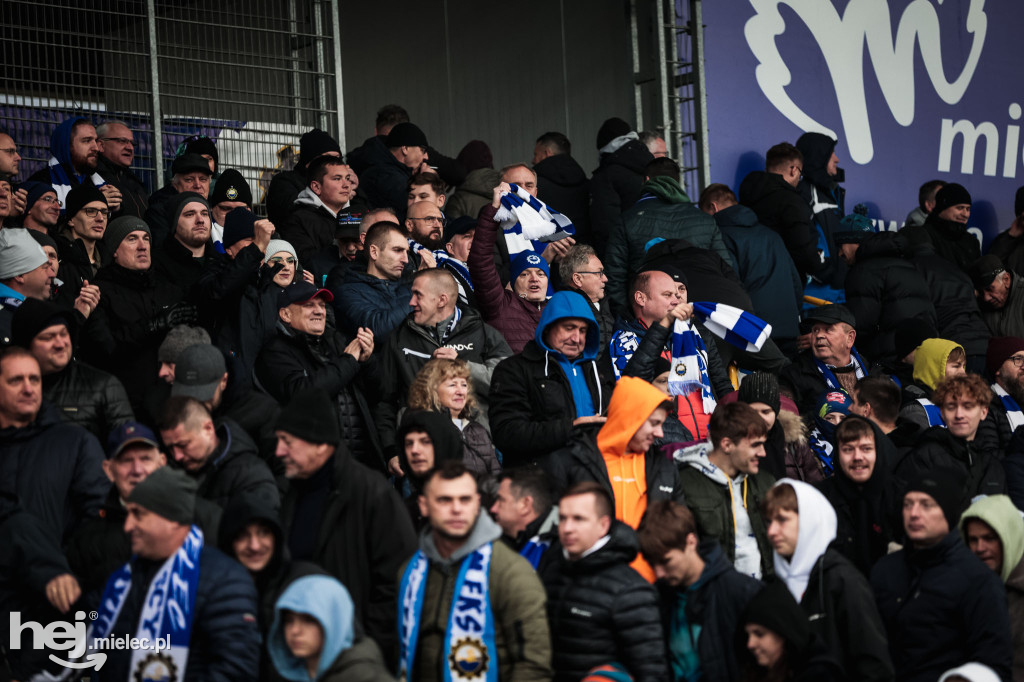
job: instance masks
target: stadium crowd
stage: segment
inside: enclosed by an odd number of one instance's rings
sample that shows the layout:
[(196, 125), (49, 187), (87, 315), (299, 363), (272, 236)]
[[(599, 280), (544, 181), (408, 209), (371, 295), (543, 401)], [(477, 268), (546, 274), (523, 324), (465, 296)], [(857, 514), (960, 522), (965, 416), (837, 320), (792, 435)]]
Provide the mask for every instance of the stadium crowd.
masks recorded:
[(82, 675), (106, 681), (644, 680), (1024, 681), (1024, 279), (1024, 187), (1015, 196), (1015, 221), (983, 251), (968, 227), (972, 198), (961, 184), (926, 181), (902, 230), (877, 233), (862, 206), (847, 209), (835, 139), (815, 132), (767, 148), (764, 167), (733, 188), (716, 182), (691, 200), (661, 137), (608, 118), (595, 135), (601, 164), (587, 177), (564, 134), (549, 131), (534, 140), (531, 161), (496, 169), (487, 143), (473, 139), (452, 158), (437, 150), (401, 106), (378, 111), (375, 135), (347, 153), (322, 129), (303, 134), (297, 167), (276, 174), (261, 199), (237, 169), (221, 167), (215, 141), (196, 134), (179, 145), (165, 187), (148, 188), (133, 171), (136, 135), (125, 122), (68, 118), (53, 130), (48, 164), (26, 177), (13, 135), (0, 132), (0, 635), (3, 679), (22, 682)]

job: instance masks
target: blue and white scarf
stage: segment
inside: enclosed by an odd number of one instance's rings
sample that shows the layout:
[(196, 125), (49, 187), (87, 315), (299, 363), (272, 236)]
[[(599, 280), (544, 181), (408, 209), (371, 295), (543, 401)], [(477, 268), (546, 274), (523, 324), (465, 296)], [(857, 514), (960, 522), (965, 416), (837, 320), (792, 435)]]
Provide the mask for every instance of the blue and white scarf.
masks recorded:
[(1005, 410), (1012, 431), (1015, 431), (1019, 426), (1024, 425), (1024, 412), (1015, 400), (1000, 386), (996, 383), (992, 383), (991, 388), (999, 398)]
[(520, 551), (520, 555), (530, 563), (534, 570), (536, 570), (543, 555), (549, 548), (551, 544), (550, 540), (543, 539), (539, 533), (529, 539)]
[(916, 400), (921, 406), (924, 409), (929, 426), (939, 426), (946, 427), (940, 408), (927, 398), (921, 398)]
[(500, 200), (501, 205), (495, 215), (494, 220), (500, 224), (503, 231), (510, 259), (514, 260), (517, 254), (530, 250), (542, 253), (547, 244), (575, 234), (575, 229), (570, 219), (531, 195), (515, 184), (510, 184), (511, 192), (503, 195)]
[(833, 433), (827, 434), (823, 433), (820, 426), (816, 426), (809, 434), (808, 441), (809, 446), (812, 452), (817, 458), (821, 465), (823, 474), (825, 478), (829, 478), (833, 476), (835, 471), (834, 456), (834, 448), (831, 440)]
[(721, 303), (707, 302), (693, 302), (693, 313), (711, 333), (739, 349), (758, 353), (770, 336), (772, 329), (771, 325), (750, 313), (738, 308)]
[(472, 289), (472, 280), (466, 264), (450, 255), (447, 251), (441, 250), (432, 250), (412, 239), (409, 239), (409, 248), (416, 252), (427, 252), (431, 254), (435, 260), (437, 268), (443, 267), (456, 271)]
[[(131, 679), (141, 682), (153, 681), (180, 682), (184, 679), (188, 658), (196, 595), (199, 581), (199, 561), (204, 542), (203, 532), (194, 524), (182, 546), (165, 561), (152, 580), (144, 600), (135, 636), (148, 642), (148, 649), (142, 648), (133, 651), (130, 665)], [(105, 587), (97, 617), (93, 622), (87, 635), (87, 640), (92, 646), (96, 639), (108, 637), (131, 589), (131, 562), (129, 561), (110, 577)], [(170, 649), (157, 652), (154, 647), (158, 637), (170, 644)]]
[[(72, 188), (71, 181), (64, 167), (56, 157), (51, 157), (48, 162), (51, 183), (57, 195), (61, 208), (61, 214), (63, 215), (67, 196)], [(95, 187), (100, 188), (108, 183), (100, 176), (97, 171), (89, 176), (83, 176), (79, 178), (80, 182), (91, 181)]]
[[(498, 682), (498, 666), (494, 619), (490, 603), (489, 588), (489, 566), (493, 549), (491, 543), (487, 543), (463, 559), (456, 580), (446, 633), (444, 676), (445, 681), (477, 679), (483, 682)], [(422, 551), (417, 551), (410, 561), (401, 581), (399, 593), (399, 624), (400, 646), (399, 680), (410, 680), (413, 673), (429, 566), (429, 560)]]
[[(815, 358), (814, 360), (818, 370), (822, 375), (828, 387), (833, 390), (845, 390), (832, 371), (826, 364)], [(856, 377), (859, 379), (867, 376), (867, 365), (863, 360), (855, 348), (851, 348), (851, 356), (855, 365)]]
[(685, 395), (700, 388), (705, 414), (711, 414), (718, 404), (712, 394), (708, 370), (708, 353), (701, 336), (688, 321), (674, 320), (670, 347), (671, 355), (671, 364), (668, 385), (669, 395)]

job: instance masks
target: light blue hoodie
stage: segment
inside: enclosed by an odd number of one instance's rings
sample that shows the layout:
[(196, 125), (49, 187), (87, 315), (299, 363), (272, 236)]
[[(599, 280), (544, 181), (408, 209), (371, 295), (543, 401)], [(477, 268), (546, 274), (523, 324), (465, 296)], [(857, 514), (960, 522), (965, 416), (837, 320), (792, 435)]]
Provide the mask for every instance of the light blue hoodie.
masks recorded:
[(354, 604), (346, 588), (335, 578), (322, 575), (310, 575), (295, 580), (278, 599), (275, 605), (274, 620), (268, 635), (268, 652), (275, 667), (281, 676), (295, 682), (310, 682), (305, 659), (299, 659), (292, 654), (285, 641), (282, 610), (310, 615), (320, 623), (323, 633), (323, 646), (315, 679), (320, 679), (333, 664), (339, 655), (352, 646), (354, 637)]
[[(535, 332), (535, 342), (546, 354), (546, 373), (548, 359), (553, 359), (560, 366), (570, 385), (576, 408), (576, 418), (596, 415), (600, 405), (595, 407), (585, 376), (585, 372), (593, 372), (599, 387), (600, 381), (596, 374), (596, 359), (600, 344), (600, 330), (589, 303), (578, 293), (570, 291), (559, 291), (550, 298), (543, 311)], [(574, 360), (570, 361), (561, 353), (554, 350), (547, 345), (543, 338), (545, 330), (553, 323), (564, 318), (577, 318), (585, 320), (588, 324), (587, 338), (583, 353)]]

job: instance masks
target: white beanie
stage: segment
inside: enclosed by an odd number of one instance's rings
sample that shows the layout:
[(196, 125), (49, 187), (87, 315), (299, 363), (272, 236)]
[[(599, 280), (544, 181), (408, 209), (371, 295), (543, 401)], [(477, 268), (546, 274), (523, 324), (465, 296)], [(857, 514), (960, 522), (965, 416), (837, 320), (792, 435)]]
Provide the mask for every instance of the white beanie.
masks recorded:
[(296, 260), (296, 265), (298, 265), (298, 259), (297, 254), (293, 246), (287, 241), (279, 239), (271, 239), (268, 243), (265, 253), (267, 258), (273, 257), (276, 253), (285, 252), (290, 253)]
[(48, 262), (48, 256), (38, 242), (31, 236), (26, 228), (2, 228), (0, 232), (0, 280), (6, 280), (32, 271)]

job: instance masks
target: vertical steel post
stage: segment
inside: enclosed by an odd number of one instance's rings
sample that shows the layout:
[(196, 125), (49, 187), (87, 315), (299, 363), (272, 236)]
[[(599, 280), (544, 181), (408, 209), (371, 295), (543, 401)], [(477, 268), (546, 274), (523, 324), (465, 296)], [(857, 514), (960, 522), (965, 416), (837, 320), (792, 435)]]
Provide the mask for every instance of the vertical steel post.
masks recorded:
[(329, 131), (327, 111), (329, 104), (325, 84), (325, 74), (327, 62), (324, 44), (324, 23), (321, 4), (317, 2), (313, 9), (313, 13), (315, 41), (315, 62), (316, 100), (318, 120), (318, 127)]
[(288, 0), (288, 20), (291, 61), (292, 73), (291, 71), (292, 94), (295, 110), (295, 118), (294, 122), (298, 127), (304, 124), (302, 117), (300, 64), (298, 36), (298, 15), (297, 0)]
[(693, 81), (695, 121), (695, 133), (697, 148), (697, 160), (699, 184), (698, 193), (711, 183), (707, 118), (707, 105), (704, 64), (704, 38), (702, 16), (702, 0), (691, 0), (691, 6), (691, 50), (692, 70), (696, 77)]
[(655, 20), (658, 54), (658, 71), (659, 93), (661, 101), (661, 108), (662, 134), (665, 139), (669, 139), (671, 124), (669, 109), (669, 93), (670, 87), (667, 76), (668, 67), (665, 35), (666, 31), (665, 8), (665, 0), (655, 0)]
[[(675, 6), (675, 1), (671, 0), (666, 6), (668, 17), (666, 17), (666, 29), (671, 39), (669, 50), (669, 60), (666, 65), (668, 90), (665, 101), (669, 104), (668, 113), (670, 118), (666, 122), (666, 129), (664, 135), (668, 149), (668, 155), (672, 158), (682, 161), (683, 151), (683, 140), (682, 99), (679, 95), (680, 89), (677, 82), (680, 64), (679, 43), (680, 35)], [(671, 130), (667, 127), (671, 123)]]
[(147, 0), (146, 4), (150, 69), (150, 91), (152, 115), (154, 165), (155, 169), (156, 188), (158, 189), (164, 186), (162, 119), (159, 73), (155, 0)]
[(343, 153), (347, 150), (345, 128), (343, 81), (341, 46), (339, 0), (331, 0), (331, 16), (336, 95), (337, 119), (337, 140)]
[(631, 36), (634, 94), (634, 99), (636, 122), (636, 129), (641, 132), (644, 128), (643, 108), (642, 99), (642, 88), (640, 82), (640, 68), (639, 45), (637, 13), (637, 0), (630, 0), (630, 32)]

